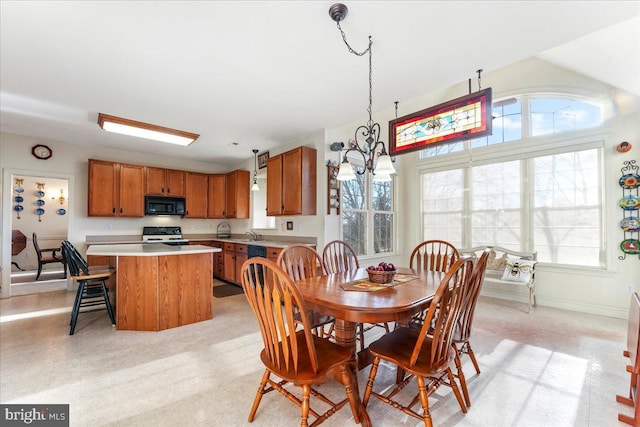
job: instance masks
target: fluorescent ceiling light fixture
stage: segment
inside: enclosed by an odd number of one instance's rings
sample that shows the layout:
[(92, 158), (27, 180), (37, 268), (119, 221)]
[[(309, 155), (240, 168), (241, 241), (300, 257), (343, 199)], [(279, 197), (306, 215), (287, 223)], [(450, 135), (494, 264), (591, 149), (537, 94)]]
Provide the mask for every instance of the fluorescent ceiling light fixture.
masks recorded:
[(118, 117), (105, 114), (99, 112), (98, 119), (98, 124), (104, 130), (112, 132), (154, 140), (169, 143), (186, 146), (194, 142), (200, 135), (193, 133), (178, 130)]

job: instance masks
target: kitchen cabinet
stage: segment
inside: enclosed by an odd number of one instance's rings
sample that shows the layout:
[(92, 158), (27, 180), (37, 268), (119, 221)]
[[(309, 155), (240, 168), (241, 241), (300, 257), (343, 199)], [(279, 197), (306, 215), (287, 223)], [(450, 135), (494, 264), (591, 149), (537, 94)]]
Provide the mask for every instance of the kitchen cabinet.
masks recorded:
[(247, 259), (247, 253), (248, 245), (244, 244), (224, 243), (224, 280), (236, 284), (241, 284), (241, 268), (243, 264)]
[(216, 174), (214, 175), (208, 175), (208, 207), (207, 218), (225, 218), (226, 188), (226, 177), (222, 174)]
[(187, 172), (186, 175), (186, 211), (185, 218), (206, 218), (208, 208), (207, 204), (208, 196), (208, 175), (206, 174)]
[(89, 159), (88, 184), (88, 216), (107, 217), (144, 217), (144, 166), (133, 165)]
[(226, 191), (225, 202), (225, 218), (231, 218), (244, 219), (249, 218), (249, 205), (250, 183), (250, 172), (243, 170), (236, 170), (225, 175), (226, 183), (225, 187)]
[(267, 247), (267, 258), (272, 261), (276, 262), (279, 255), (283, 248)]
[(316, 150), (308, 147), (299, 147), (268, 159), (267, 166), (267, 216), (312, 215), (316, 215)]
[(185, 197), (185, 177), (186, 173), (183, 171), (159, 168), (151, 167), (146, 167), (146, 190), (145, 194), (150, 195), (154, 195), (176, 197)]

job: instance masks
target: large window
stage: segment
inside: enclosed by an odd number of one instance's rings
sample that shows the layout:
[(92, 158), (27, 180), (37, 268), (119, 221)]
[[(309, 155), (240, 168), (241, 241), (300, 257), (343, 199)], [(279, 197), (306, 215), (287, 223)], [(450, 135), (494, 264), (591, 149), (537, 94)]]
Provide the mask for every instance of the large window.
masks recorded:
[[(356, 172), (356, 179), (342, 182), (341, 187), (341, 199), (343, 238), (359, 255), (374, 255), (394, 251), (394, 238), (395, 206), (393, 190), (393, 182), (373, 182), (371, 173), (367, 172), (361, 175)], [(354, 166), (355, 171), (362, 172), (363, 168)]]
[[(459, 247), (494, 245), (522, 251), (538, 251), (538, 261), (559, 264), (605, 268), (603, 229), (602, 189), (602, 141), (583, 133), (577, 141), (571, 131), (601, 125), (600, 109), (595, 104), (560, 98), (519, 97), (494, 111), (494, 134), (486, 138), (462, 142), (455, 150), (425, 151), (422, 156), (427, 159), (421, 172), (423, 239), (444, 239)], [(437, 157), (437, 171), (429, 167)]]

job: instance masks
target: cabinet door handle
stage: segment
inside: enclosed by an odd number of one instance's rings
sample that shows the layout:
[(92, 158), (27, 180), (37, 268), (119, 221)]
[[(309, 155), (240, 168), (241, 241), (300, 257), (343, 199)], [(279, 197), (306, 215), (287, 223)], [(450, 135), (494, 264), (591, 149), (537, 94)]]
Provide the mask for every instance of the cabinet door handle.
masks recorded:
[(161, 192), (164, 193), (165, 192), (164, 187), (162, 187)]
[(114, 206), (112, 209), (112, 213), (115, 214), (116, 213), (116, 209)]
[(123, 213), (123, 209), (121, 207), (120, 209), (120, 213), (122, 214)]
[(171, 193), (170, 192), (170, 188), (167, 188), (167, 194)]

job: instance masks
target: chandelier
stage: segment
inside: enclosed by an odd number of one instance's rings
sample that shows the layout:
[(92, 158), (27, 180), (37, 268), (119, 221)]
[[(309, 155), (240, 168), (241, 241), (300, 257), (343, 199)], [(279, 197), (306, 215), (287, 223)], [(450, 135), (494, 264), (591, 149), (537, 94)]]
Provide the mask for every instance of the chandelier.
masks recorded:
[(387, 152), (383, 141), (379, 141), (380, 133), (380, 125), (372, 120), (372, 39), (370, 35), (368, 46), (363, 52), (357, 52), (350, 46), (342, 29), (340, 23), (346, 17), (348, 10), (344, 4), (337, 3), (330, 6), (329, 13), (331, 19), (335, 21), (349, 52), (357, 56), (362, 56), (368, 53), (369, 59), (369, 103), (367, 111), (369, 119), (366, 124), (358, 127), (355, 132), (354, 138), (349, 143), (340, 166), (337, 179), (341, 181), (351, 180), (356, 178), (353, 168), (347, 157), (350, 152), (358, 153), (362, 156), (365, 169), (356, 173), (362, 175), (366, 171), (373, 172), (373, 181), (391, 181), (391, 174), (396, 172), (390, 157)]

